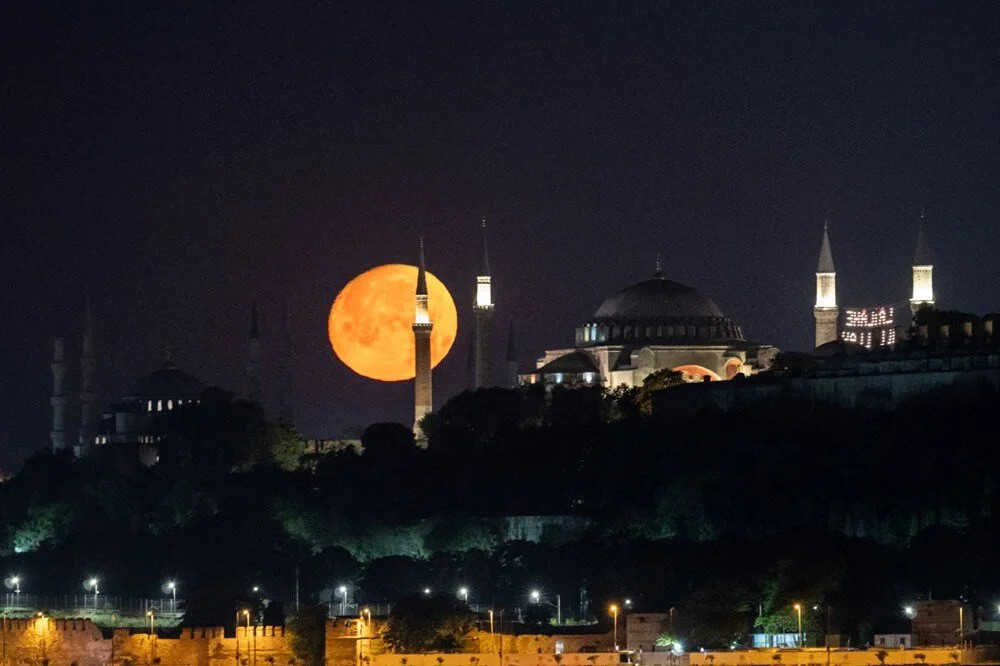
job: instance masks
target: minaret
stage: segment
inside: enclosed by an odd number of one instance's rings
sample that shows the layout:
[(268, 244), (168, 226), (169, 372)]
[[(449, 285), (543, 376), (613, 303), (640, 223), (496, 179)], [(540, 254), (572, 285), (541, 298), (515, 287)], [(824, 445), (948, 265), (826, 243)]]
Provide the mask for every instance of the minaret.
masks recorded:
[(913, 284), (912, 297), (910, 301), (911, 312), (915, 315), (920, 308), (925, 307), (935, 308), (932, 280), (932, 262), (926, 245), (924, 233), (924, 212), (921, 212), (918, 230), (917, 241), (912, 268)]
[(85, 312), (85, 326), (83, 336), (81, 363), (81, 390), (79, 396), (81, 408), (81, 417), (78, 442), (74, 453), (79, 457), (87, 456), (95, 439), (97, 422), (96, 407), (96, 372), (97, 360), (90, 300), (88, 297)]
[(293, 405), (294, 381), (292, 367), (292, 350), (290, 324), (288, 318), (288, 305), (287, 299), (283, 302), (282, 311), (282, 331), (283, 339), (279, 363), (280, 381), (278, 401), (278, 417), (280, 422), (291, 427), (294, 422), (294, 410)]
[(51, 365), (53, 380), (53, 391), (50, 401), (53, 411), (51, 438), (53, 451), (62, 451), (66, 445), (66, 432), (65, 432), (68, 398), (65, 393), (65, 340), (61, 338), (54, 338), (54, 353)]
[(256, 302), (253, 302), (251, 308), (250, 325), (248, 343), (248, 359), (246, 368), (248, 384), (248, 392), (247, 396), (250, 401), (261, 403), (261, 367), (262, 367), (258, 317)]
[(514, 333), (514, 321), (512, 317), (510, 320), (506, 358), (506, 372), (507, 386), (510, 388), (516, 388), (520, 385), (518, 373)]
[(816, 279), (816, 303), (814, 308), (815, 326), (815, 343), (816, 347), (839, 338), (837, 329), (839, 312), (836, 302), (835, 269), (828, 234), (827, 223), (824, 223), (824, 230), (822, 243), (817, 266)]
[(414, 431), (417, 441), (424, 441), (426, 437), (419, 423), (426, 414), (432, 411), (432, 391), (431, 350), (430, 346), (433, 324), (430, 320), (428, 306), (428, 294), (423, 240), (421, 237), (417, 282), (415, 296), (415, 318), (412, 327), (415, 343), (415, 408)]
[(476, 279), (476, 294), (473, 308), (475, 325), (474, 358), (474, 388), (480, 388), (492, 385), (492, 373), (490, 324), (494, 308), (491, 295), (491, 279), (488, 258), (486, 231), (486, 221), (483, 217), (482, 224), (482, 264)]

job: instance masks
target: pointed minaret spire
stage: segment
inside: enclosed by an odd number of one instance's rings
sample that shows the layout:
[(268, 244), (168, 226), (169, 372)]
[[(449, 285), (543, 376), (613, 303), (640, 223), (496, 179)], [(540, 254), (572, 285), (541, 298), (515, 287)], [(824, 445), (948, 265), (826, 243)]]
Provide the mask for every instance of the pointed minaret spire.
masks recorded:
[(432, 367), (430, 343), (433, 324), (430, 320), (423, 239), (421, 237), (419, 261), (415, 299), (415, 318), (412, 326), (415, 346), (415, 376), (414, 380), (415, 402), (414, 434), (418, 444), (426, 443), (426, 436), (420, 423), (433, 408), (432, 397)]
[(484, 215), (481, 221), (482, 235), (482, 261), (479, 275), (490, 276), (490, 270), (488, 254), (486, 226), (486, 219)]
[(250, 319), (250, 324), (248, 340), (248, 356), (246, 369), (248, 385), (247, 397), (250, 401), (260, 403), (261, 399), (261, 379), (262, 359), (257, 306), (255, 301), (251, 304)]
[(828, 220), (824, 222), (823, 238), (817, 265), (817, 273), (835, 273), (835, 268), (830, 245), (828, 233)]
[(836, 275), (828, 233), (828, 223), (824, 222), (823, 236), (817, 265), (816, 278), (816, 303), (814, 307), (815, 329), (815, 347), (838, 338), (838, 325), (839, 309), (836, 302)]
[(61, 338), (55, 338), (53, 359), (51, 365), (53, 380), (53, 391), (50, 401), (53, 411), (51, 438), (53, 451), (60, 451), (66, 447), (66, 421), (68, 401), (65, 391), (65, 376), (66, 372), (65, 357), (65, 340)]
[(81, 365), (81, 390), (79, 396), (81, 407), (81, 417), (78, 443), (75, 449), (75, 453), (78, 457), (87, 456), (96, 436), (97, 414), (96, 371), (97, 367), (96, 348), (90, 296), (88, 295), (85, 307), (85, 317), (82, 348)]
[(663, 278), (664, 276), (661, 261), (661, 254), (658, 252), (656, 256), (656, 260), (654, 274), (654, 278)]
[(917, 240), (912, 265), (913, 286), (912, 295), (910, 302), (911, 312), (915, 315), (919, 309), (926, 307), (934, 308), (936, 302), (934, 297), (932, 276), (933, 264), (927, 245), (925, 237), (925, 210), (921, 212), (918, 228)]
[(514, 320), (512, 316), (509, 325), (506, 358), (507, 384), (509, 388), (517, 388), (520, 384), (517, 367), (517, 359), (514, 332)]
[(494, 309), (491, 291), (491, 279), (487, 249), (486, 228), (485, 216), (482, 220), (482, 258), (480, 271), (476, 278), (476, 294), (473, 306), (474, 322), (474, 375), (471, 388), (480, 388), (492, 385), (491, 338), (491, 320)]
[(427, 296), (426, 272), (424, 248), (424, 243), (422, 235), (419, 241), (419, 260), (417, 281), (416, 290), (416, 295), (421, 296)]

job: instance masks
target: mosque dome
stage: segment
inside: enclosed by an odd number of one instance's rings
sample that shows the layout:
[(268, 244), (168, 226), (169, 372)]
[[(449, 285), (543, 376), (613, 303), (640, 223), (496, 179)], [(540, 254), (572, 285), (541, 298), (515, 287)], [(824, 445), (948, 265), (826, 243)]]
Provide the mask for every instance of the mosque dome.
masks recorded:
[(723, 313), (713, 300), (692, 287), (666, 279), (658, 268), (653, 278), (630, 286), (607, 298), (595, 312), (591, 320), (577, 329), (576, 347), (612, 344), (622, 344), (631, 346), (693, 344), (727, 344), (744, 340), (740, 327)]
[(726, 317), (715, 303), (708, 297), (691, 287), (660, 277), (655, 277), (624, 289), (605, 300), (594, 314), (594, 320), (653, 320), (700, 317), (721, 318)]
[(177, 368), (169, 359), (163, 366), (137, 380), (128, 394), (128, 398), (196, 398), (201, 394), (205, 387), (203, 383), (195, 377)]

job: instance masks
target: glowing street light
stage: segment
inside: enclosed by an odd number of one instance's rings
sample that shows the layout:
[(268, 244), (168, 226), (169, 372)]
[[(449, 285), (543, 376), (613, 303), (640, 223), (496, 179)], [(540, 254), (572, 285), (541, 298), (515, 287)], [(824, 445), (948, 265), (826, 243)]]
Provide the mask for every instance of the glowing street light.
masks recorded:
[(15, 576), (11, 578), (11, 582), (14, 586), (15, 590), (14, 589), (15, 594), (20, 594), (20, 580), (19, 576)]
[(467, 603), (468, 601), (468, 588), (463, 586), (464, 587), (459, 588), (458, 593), (459, 598), (460, 598)]
[(803, 640), (802, 617), (802, 608), (801, 604), (797, 603), (792, 606), (797, 612), (798, 625), (799, 641), (799, 647), (803, 647)]
[(423, 590), (423, 594), (426, 596), (430, 596), (431, 592), (431, 589), (425, 587)]
[(491, 637), (494, 633), (494, 613), (493, 609), (489, 609), (488, 611), (490, 626), (490, 631)]
[(537, 590), (533, 590), (529, 593), (533, 603), (538, 603), (540, 599), (540, 592)]
[(167, 589), (171, 590), (172, 596), (172, 610), (176, 613), (176, 601), (177, 587), (175, 581), (168, 581), (166, 584)]
[(341, 595), (341, 616), (346, 615), (347, 603), (347, 593), (348, 591), (346, 585), (342, 585), (338, 587), (338, 591)]
[(904, 614), (911, 619), (915, 617), (916, 614), (913, 606), (907, 606), (905, 607), (904, 608)]
[(617, 627), (618, 613), (619, 609), (617, 605), (612, 604), (609, 609), (613, 616), (613, 637), (614, 649), (617, 653), (618, 650), (617, 633)]
[(631, 607), (632, 603), (632, 601), (630, 598), (626, 598), (623, 603), (623, 604), (626, 608)]

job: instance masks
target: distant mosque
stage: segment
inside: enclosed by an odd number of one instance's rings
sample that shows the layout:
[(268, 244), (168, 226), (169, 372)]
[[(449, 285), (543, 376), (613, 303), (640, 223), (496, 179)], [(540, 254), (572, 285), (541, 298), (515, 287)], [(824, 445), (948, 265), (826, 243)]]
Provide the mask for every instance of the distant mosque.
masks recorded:
[[(70, 437), (70, 395), (67, 388), (66, 338), (55, 338), (51, 367), (53, 379), (51, 444), (54, 451), (61, 451), (71, 447), (76, 457), (84, 457), (104, 448), (113, 446), (117, 452), (126, 452), (144, 466), (154, 465), (159, 460), (159, 447), (162, 436), (158, 416), (198, 401), (206, 386), (201, 380), (177, 367), (170, 352), (162, 366), (136, 380), (121, 399), (99, 411), (97, 385), (98, 362), (92, 313), (88, 299), (85, 311), (80, 372), (78, 435), (72, 443)], [(262, 366), (260, 334), (256, 303), (251, 306), (246, 373), (247, 387), (244, 398), (260, 403)], [(282, 318), (283, 340), (279, 363), (279, 384), (278, 422), (291, 424), (293, 417), (291, 394), (292, 389), (291, 348), (285, 307)]]
[(913, 318), (921, 308), (936, 308), (932, 277), (933, 265), (925, 238), (924, 223), (925, 213), (920, 216), (912, 265), (912, 290), (910, 299), (871, 306), (847, 306), (841, 311), (837, 304), (836, 287), (836, 272), (827, 228), (825, 224), (816, 273), (816, 302), (814, 308), (815, 330), (815, 346), (821, 355), (837, 353), (852, 345), (869, 349), (889, 347), (902, 340), (912, 326)]

